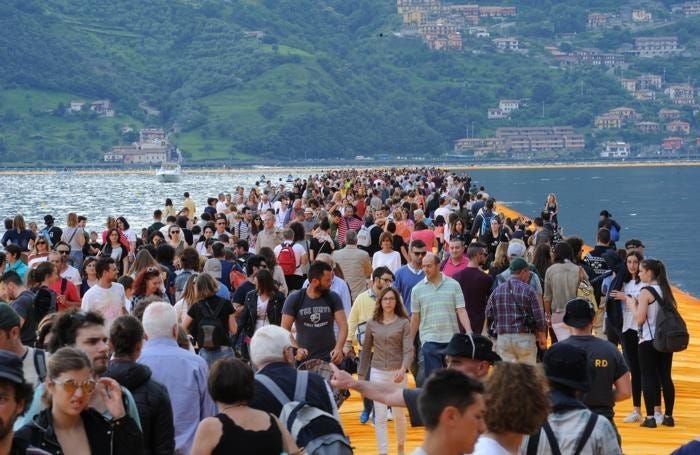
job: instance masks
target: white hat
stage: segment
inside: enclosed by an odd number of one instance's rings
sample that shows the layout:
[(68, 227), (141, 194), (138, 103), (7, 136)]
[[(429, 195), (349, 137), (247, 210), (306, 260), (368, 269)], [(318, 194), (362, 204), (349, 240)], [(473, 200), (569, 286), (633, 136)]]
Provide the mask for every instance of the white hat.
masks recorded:
[(524, 257), (527, 249), (523, 241), (519, 239), (514, 239), (509, 242), (509, 245), (507, 251), (507, 256), (512, 258), (513, 257)]

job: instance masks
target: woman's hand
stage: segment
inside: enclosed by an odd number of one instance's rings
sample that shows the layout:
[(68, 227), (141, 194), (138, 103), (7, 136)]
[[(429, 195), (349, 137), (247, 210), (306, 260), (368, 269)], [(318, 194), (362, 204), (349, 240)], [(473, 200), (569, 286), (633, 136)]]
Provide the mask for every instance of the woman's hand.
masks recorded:
[(395, 372), (393, 380), (396, 383), (402, 383), (405, 378), (405, 374), (404, 370), (399, 370)]
[(617, 300), (626, 300), (626, 296), (627, 297), (624, 293), (624, 292), (617, 290), (612, 290), (614, 291), (610, 291), (610, 296)]
[(624, 297), (625, 299), (625, 303), (628, 309), (632, 311), (635, 311), (638, 302), (637, 299), (629, 295), (628, 295)]
[(122, 418), (126, 414), (122, 399), (122, 392), (121, 387), (118, 382), (111, 378), (103, 377), (98, 380), (99, 385), (96, 389), (97, 393), (99, 393), (107, 409), (114, 420)]

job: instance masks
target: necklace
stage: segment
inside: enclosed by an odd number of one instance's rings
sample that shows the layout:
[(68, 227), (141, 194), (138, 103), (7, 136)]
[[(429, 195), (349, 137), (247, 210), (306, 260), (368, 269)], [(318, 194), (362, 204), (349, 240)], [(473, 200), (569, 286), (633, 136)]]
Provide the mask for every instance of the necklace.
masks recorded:
[(248, 405), (244, 402), (239, 402), (241, 403), (237, 403), (226, 406), (221, 409), (220, 412), (223, 413), (227, 410), (230, 409), (238, 407), (242, 407)]

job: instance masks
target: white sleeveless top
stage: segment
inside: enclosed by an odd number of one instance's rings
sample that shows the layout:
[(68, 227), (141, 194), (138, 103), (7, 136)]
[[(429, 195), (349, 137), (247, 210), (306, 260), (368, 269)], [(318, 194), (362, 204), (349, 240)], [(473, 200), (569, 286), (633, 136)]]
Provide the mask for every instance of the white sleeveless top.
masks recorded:
[[(659, 308), (659, 304), (655, 301), (647, 306), (647, 320), (642, 324), (639, 336), (639, 343), (647, 341), (652, 341), (656, 326), (656, 319)], [(663, 297), (662, 291), (658, 285), (651, 285), (657, 292), (659, 296)]]

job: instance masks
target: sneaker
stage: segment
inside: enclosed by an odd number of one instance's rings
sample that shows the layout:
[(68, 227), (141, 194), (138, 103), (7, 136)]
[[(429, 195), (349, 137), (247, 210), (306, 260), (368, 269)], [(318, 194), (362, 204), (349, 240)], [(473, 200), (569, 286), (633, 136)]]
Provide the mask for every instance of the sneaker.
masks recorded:
[(658, 412), (655, 412), (654, 415), (654, 419), (657, 425), (658, 425), (662, 424), (663, 420), (664, 417), (662, 413)]
[(393, 414), (391, 409), (390, 407), (387, 411), (387, 421), (393, 421)]
[(674, 427), (675, 426), (675, 422), (672, 416), (668, 416), (666, 414), (663, 418), (662, 425), (670, 427)]
[(641, 420), (641, 415), (635, 410), (626, 417), (623, 420), (624, 423), (633, 423), (640, 422)]
[(370, 414), (368, 410), (363, 410), (360, 416), (360, 423), (362, 424), (366, 424), (369, 420)]
[(652, 428), (656, 428), (657, 426), (656, 421), (654, 417), (646, 417), (640, 425), (640, 427)]

